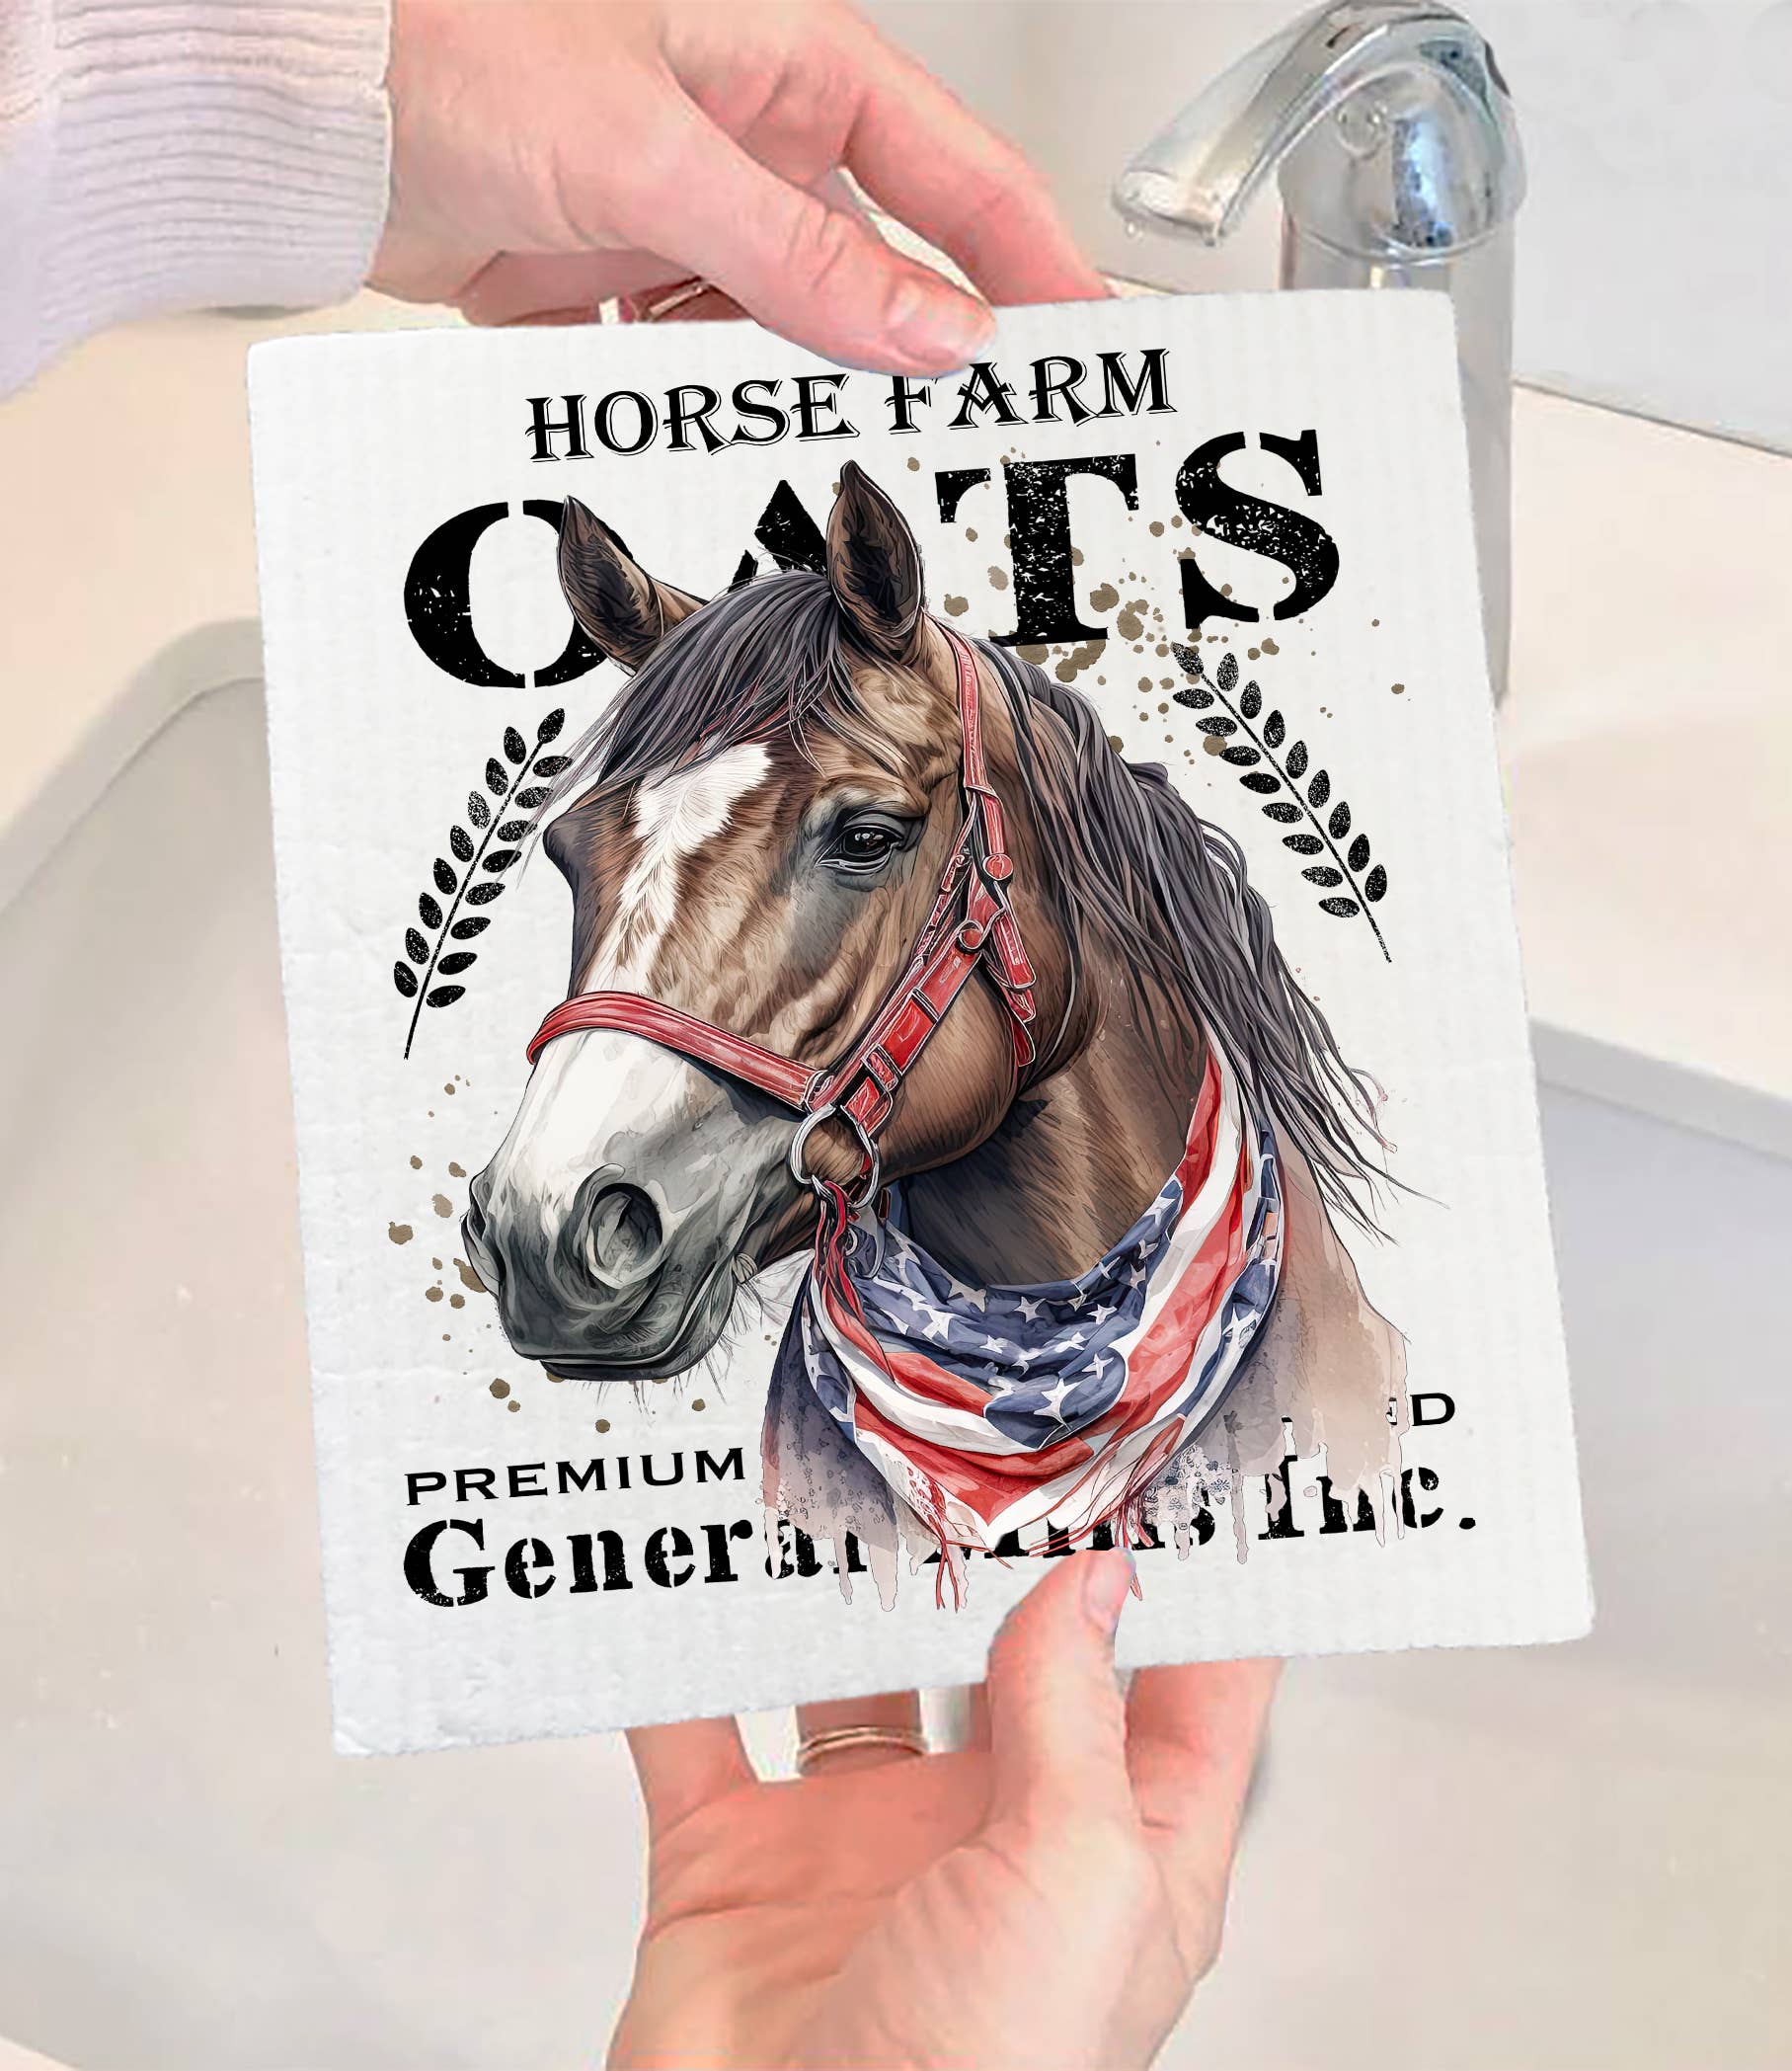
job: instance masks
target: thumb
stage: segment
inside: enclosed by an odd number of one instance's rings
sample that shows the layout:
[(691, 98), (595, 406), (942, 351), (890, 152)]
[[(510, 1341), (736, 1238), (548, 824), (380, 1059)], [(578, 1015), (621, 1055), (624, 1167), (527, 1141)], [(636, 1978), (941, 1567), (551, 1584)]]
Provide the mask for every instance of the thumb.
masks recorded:
[(1135, 1570), (1130, 1553), (1107, 1550), (1064, 1559), (1011, 1612), (992, 1644), (988, 1676), (993, 1817), (1047, 1833), (1087, 1819), (1131, 1822), (1134, 1814), (1126, 1757), (1126, 1708), (1114, 1670), (1114, 1633)]

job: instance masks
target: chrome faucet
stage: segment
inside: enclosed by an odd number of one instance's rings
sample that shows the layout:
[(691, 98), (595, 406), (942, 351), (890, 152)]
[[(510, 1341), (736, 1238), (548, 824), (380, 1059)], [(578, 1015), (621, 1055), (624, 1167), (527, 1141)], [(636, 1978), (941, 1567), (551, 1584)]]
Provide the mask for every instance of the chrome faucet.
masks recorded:
[(1504, 694), (1510, 628), (1510, 463), (1513, 219), (1524, 193), (1522, 157), (1508, 91), (1487, 40), (1453, 8), (1411, 0), (1361, 3), (1318, 7), (1261, 45), (1213, 82), (1130, 162), (1115, 188), (1114, 204), (1130, 224), (1221, 242), (1272, 168), (1278, 169), (1284, 211), (1280, 283), (1286, 287), (1441, 288), (1454, 300), (1489, 671), (1496, 698)]

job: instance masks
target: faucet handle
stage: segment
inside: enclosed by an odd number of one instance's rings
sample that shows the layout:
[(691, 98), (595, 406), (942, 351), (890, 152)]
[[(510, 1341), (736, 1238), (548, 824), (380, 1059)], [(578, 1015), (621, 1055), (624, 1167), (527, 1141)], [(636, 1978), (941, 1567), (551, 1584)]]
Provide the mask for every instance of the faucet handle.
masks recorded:
[(1215, 245), (1229, 233), (1271, 168), (1280, 169), (1286, 212), (1302, 229), (1343, 253), (1365, 258), (1437, 256), (1481, 242), (1515, 213), (1523, 195), (1522, 159), (1507, 90), (1488, 42), (1455, 9), (1419, 0), (1349, 0), (1319, 7), (1253, 50), (1210, 84), (1130, 162), (1114, 189), (1115, 206), (1131, 224), (1186, 233)]

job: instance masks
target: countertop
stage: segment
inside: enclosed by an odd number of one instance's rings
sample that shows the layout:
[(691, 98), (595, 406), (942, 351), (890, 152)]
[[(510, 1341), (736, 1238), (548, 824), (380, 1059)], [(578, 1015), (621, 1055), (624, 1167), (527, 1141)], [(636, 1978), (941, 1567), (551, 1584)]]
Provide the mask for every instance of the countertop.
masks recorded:
[(1776, 571), (1792, 541), (1792, 458), (1522, 389), (1516, 397), (1512, 692), (1502, 719), (1519, 929), (1540, 1077), (1792, 1156), (1792, 920), (1779, 866), (1792, 797), (1792, 587)]

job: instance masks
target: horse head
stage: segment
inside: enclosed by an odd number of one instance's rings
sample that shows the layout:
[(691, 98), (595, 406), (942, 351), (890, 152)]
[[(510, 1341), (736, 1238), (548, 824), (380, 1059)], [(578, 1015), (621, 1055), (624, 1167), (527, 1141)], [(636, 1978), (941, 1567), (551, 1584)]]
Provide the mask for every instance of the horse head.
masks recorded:
[[(925, 612), (920, 553), (894, 504), (849, 462), (827, 523), (825, 576), (799, 570), (759, 579), (705, 603), (643, 571), (614, 532), (575, 500), (566, 504), (559, 562), (563, 590), (582, 627), (634, 677), (577, 753), (543, 844), (573, 893), (571, 991), (639, 993), (817, 1069), (832, 1063), (875, 1012), (927, 919), (962, 820), (956, 664), (947, 639)], [(601, 1381), (682, 1372), (716, 1344), (741, 1282), (809, 1240), (816, 1203), (788, 1168), (797, 1118), (748, 1086), (641, 1036), (603, 1027), (567, 1035), (541, 1051), (508, 1135), (472, 1186), (466, 1241), (515, 1350), (564, 1374)], [(1018, 1087), (1009, 1018), (986, 984), (971, 983), (915, 1068), (880, 1145), (887, 1178), (958, 1159), (998, 1129)], [(1000, 696), (989, 701), (990, 766), (1009, 792), (1016, 910), (1039, 972), (1040, 1025), (1049, 1031), (1067, 1015), (1068, 962), (1050, 902), (1029, 899), (1045, 873), (1035, 825), (1019, 802), (1012, 712)], [(857, 1168), (858, 1147), (837, 1122), (810, 1139), (809, 1166), (844, 1180)]]

